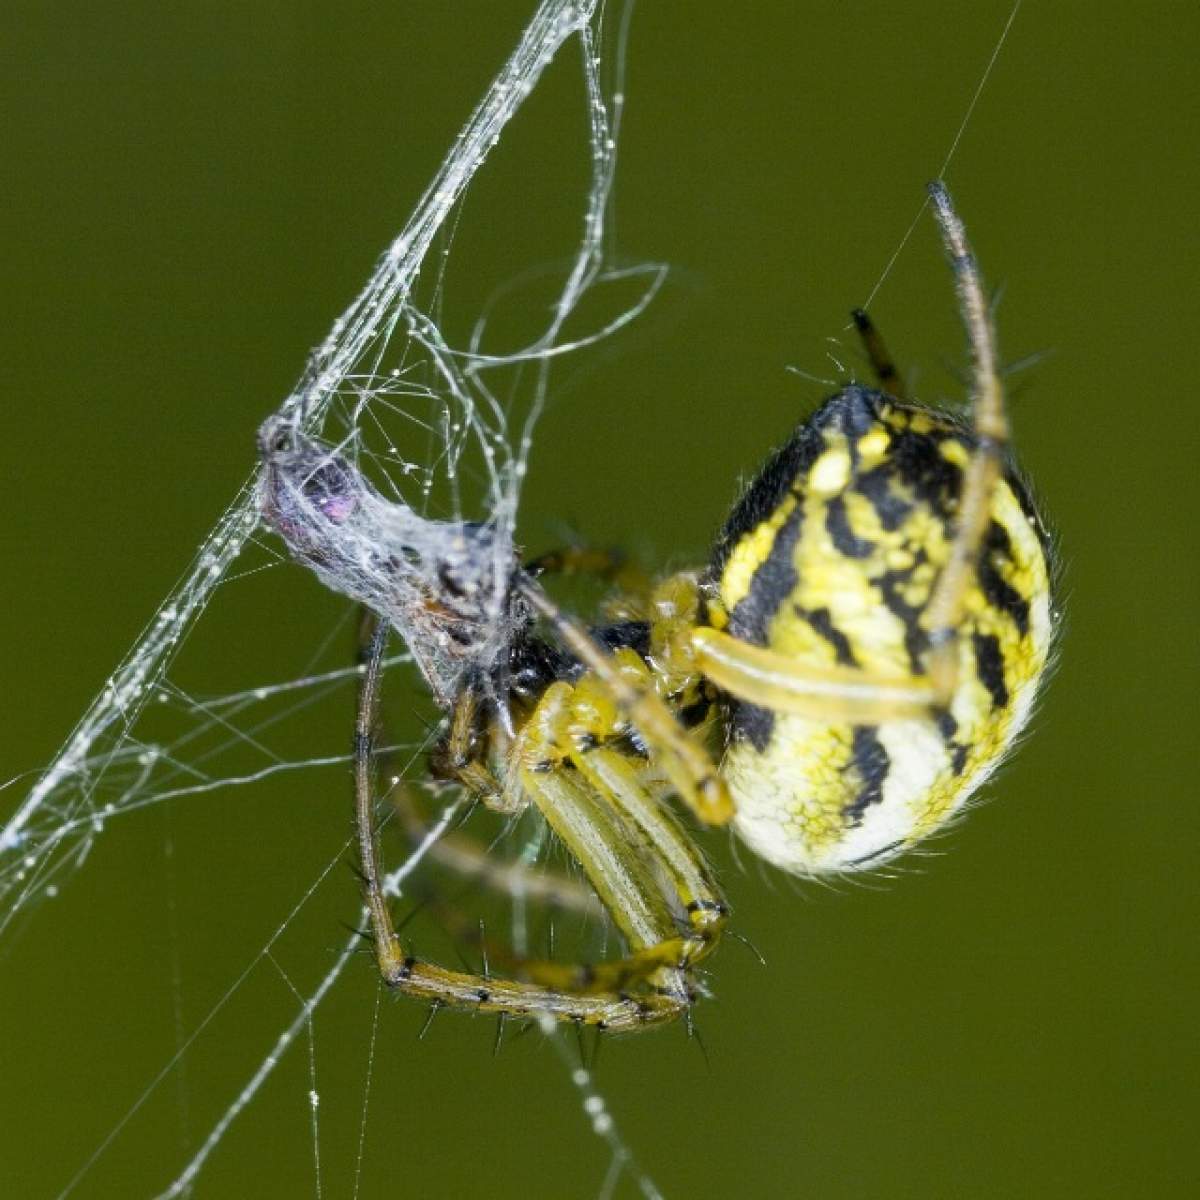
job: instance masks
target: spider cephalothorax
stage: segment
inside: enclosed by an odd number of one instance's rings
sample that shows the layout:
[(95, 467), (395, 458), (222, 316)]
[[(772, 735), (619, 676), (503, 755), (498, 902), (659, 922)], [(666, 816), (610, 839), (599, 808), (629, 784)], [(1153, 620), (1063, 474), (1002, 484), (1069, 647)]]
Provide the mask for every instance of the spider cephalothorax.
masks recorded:
[[(585, 552), (551, 555), (519, 569), (509, 543), (488, 527), (424, 520), (403, 504), (383, 499), (344, 459), (273, 424), (263, 428), (263, 516), (327, 583), (363, 602), (376, 616), (360, 694), (355, 755), (359, 838), (376, 954), (387, 983), (432, 1003), (632, 1030), (685, 1013), (697, 992), (697, 967), (716, 945), (728, 913), (712, 871), (668, 802), (676, 798), (703, 824), (729, 824), (758, 855), (796, 875), (855, 870), (884, 862), (945, 824), (996, 766), (1029, 714), (1053, 636), (1045, 533), (1010, 458), (1005, 410), (984, 294), (961, 224), (940, 184), (930, 194), (955, 275), (975, 368), (971, 412), (966, 420), (904, 399), (881, 343), (863, 314), (855, 314), (883, 392), (851, 384), (831, 398), (770, 458), (724, 525), (708, 568), (623, 587), (605, 623), (587, 627), (555, 606), (536, 577), (554, 569), (595, 569), (616, 579), (610, 560)], [(409, 955), (396, 932), (385, 896), (373, 822), (372, 745), (382, 659), (389, 626), (402, 634), (448, 716), (431, 771), (509, 815), (534, 806), (584, 872), (625, 944), (625, 956), (588, 965), (517, 960), (506, 977), (448, 970)]]

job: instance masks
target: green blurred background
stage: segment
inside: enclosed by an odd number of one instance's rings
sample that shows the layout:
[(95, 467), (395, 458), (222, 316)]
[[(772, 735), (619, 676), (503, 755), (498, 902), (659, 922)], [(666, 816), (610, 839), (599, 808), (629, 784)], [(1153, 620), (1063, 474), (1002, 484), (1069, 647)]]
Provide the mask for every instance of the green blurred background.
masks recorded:
[[(743, 932), (768, 964), (731, 939), (714, 962), (716, 998), (697, 1012), (708, 1061), (676, 1029), (604, 1045), (598, 1080), (633, 1149), (667, 1196), (1168, 1196), (1192, 1194), (1197, 1172), (1195, 679), (1197, 580), (1195, 532), (1196, 6), (1028, 3), (1019, 15), (947, 175), (992, 285), (1004, 288), (997, 322), (1006, 359), (1042, 356), (1012, 379), (1017, 440), (1063, 544), (1067, 622), (1059, 668), (1031, 737), (971, 819), (899, 878), (822, 889), (733, 865), (721, 839), (711, 839)], [(252, 467), (252, 435), (401, 223), (534, 5), (530, 3), (8, 4), (4, 11), (3, 436), (4, 692), (0, 777), (45, 764)], [(521, 517), (526, 545), (553, 545), (568, 522), (598, 543), (622, 542), (672, 565), (700, 561), (742, 478), (823, 393), (783, 367), (836, 377), (826, 338), (854, 365), (844, 314), (867, 296), (911, 221), (965, 111), (1008, 13), (1008, 4), (700, 5), (644, 2), (634, 16), (616, 217), (619, 252), (678, 268), (653, 314), (572, 375), (542, 424)], [(159, 807), (113, 823), (86, 866), (0, 955), (0, 1194), (56, 1196), (270, 936), (346, 837), (350, 788), (339, 773)], [(380, 1018), (360, 1195), (594, 1197), (608, 1165), (560, 1063), (535, 1035), (492, 1057), (492, 1023), (443, 1015), (421, 1042), (416, 1006), (386, 1003)], [(462, 330), (492, 285), (523, 268), (527, 227), (567, 253), (582, 211), (578, 69), (560, 63), (483, 174), (455, 246)], [(280, 972), (259, 968), (83, 1179), (76, 1196), (147, 1196), (167, 1184), (261, 1058), (293, 1009)], [(303, 1039), (212, 1158), (196, 1197), (316, 1195)], [(956, 396), (963, 346), (948, 276), (927, 217), (897, 261), (872, 311), (924, 397)], [(317, 1017), (323, 1196), (350, 1197), (376, 988), (364, 959)], [(320, 977), (356, 908), (353, 878), (339, 866), (275, 947), (281, 970), (303, 991)], [(216, 628), (204, 666), (215, 681), (310, 617), (344, 611), (296, 572), (274, 573), (276, 619)], [(6, 809), (29, 780), (0, 793)]]

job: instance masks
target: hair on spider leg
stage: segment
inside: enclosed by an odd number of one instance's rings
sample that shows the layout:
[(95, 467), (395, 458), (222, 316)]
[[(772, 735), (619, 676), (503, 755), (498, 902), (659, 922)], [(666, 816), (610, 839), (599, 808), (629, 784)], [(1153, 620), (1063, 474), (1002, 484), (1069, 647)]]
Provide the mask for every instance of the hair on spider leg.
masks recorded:
[(585, 1028), (582, 1021), (577, 1018), (573, 1020), (575, 1030), (578, 1060), (582, 1066), (586, 1069), (586, 1040)]
[[(587, 1027), (581, 1021), (574, 1021), (578, 1070), (585, 1072), (590, 1078), (596, 1071), (599, 1058), (601, 1044), (608, 1031), (602, 1023), (591, 1025), (592, 1035), (590, 1052), (587, 1040)], [(556, 1030), (547, 1031), (547, 1036), (557, 1036)]]
[(711, 1071), (711, 1062), (706, 1044), (699, 1028), (694, 1019), (694, 1006), (689, 1003), (684, 1016), (684, 1023), (685, 1035), (688, 1043), (696, 1046), (699, 1050), (707, 1070)]
[(478, 975), (482, 973), (477, 970), (477, 965), (468, 959), (463, 947), (462, 941), (459, 937), (455, 937), (452, 943), (453, 952), (463, 970), (469, 974)]
[(338, 918), (337, 924), (347, 932), (363, 941), (367, 946), (355, 950), (355, 954), (374, 953), (374, 932), (360, 927)]
[[(1047, 361), (1056, 357), (1058, 351), (1052, 347), (1047, 347), (1040, 350), (1035, 350), (1009, 362), (1002, 367), (1000, 372), (1006, 383), (1012, 377), (1029, 371)], [(1018, 401), (1031, 385), (1031, 381), (1027, 379), (1018, 382), (1012, 389), (1007, 391), (1007, 396), (1010, 401)]]
[[(428, 713), (413, 706), (408, 709), (407, 713), (408, 719), (413, 721), (422, 727), (423, 733), (422, 742), (424, 747), (428, 747), (434, 744), (441, 731), (442, 726), (444, 722), (442, 717), (432, 718)], [(382, 756), (383, 751), (379, 750), (378, 755)]]
[[(395, 921), (395, 929), (398, 934), (402, 932), (424, 911), (432, 907), (436, 898), (435, 891), (431, 888), (418, 895), (411, 895), (415, 891), (420, 891), (417, 885), (410, 882), (409, 886), (412, 903), (405, 915)], [(343, 927), (370, 943), (373, 952), (375, 948), (374, 930), (367, 931), (343, 921), (338, 921)], [(365, 874), (357, 864), (348, 864), (360, 883), (366, 888), (367, 882)]]
[(456, 817), (453, 824), (448, 832), (457, 832), (463, 829), (470, 818), (482, 805), (482, 801), (477, 797), (473, 796), (463, 808), (461, 813)]
[(516, 1031), (508, 1040), (514, 1042), (524, 1038), (536, 1029), (540, 1027), (537, 1019), (533, 1018), (526, 1018), (521, 1020)]
[(395, 928), (397, 933), (403, 932), (432, 902), (432, 896), (425, 896), (414, 899), (412, 906), (403, 917), (396, 921)]
[(727, 927), (724, 934), (741, 943), (749, 949), (761, 966), (766, 967), (767, 963), (766, 959), (751, 940), (746, 935)]
[(838, 387), (838, 380), (817, 375), (793, 364), (787, 364), (784, 368), (785, 372), (795, 375), (806, 382), (816, 384), (825, 389), (832, 389)]
[[(1011, 380), (1038, 365), (1043, 361), (1054, 356), (1055, 352), (1052, 347), (1033, 351), (1006, 362), (996, 364), (996, 376), (1005, 383), (1005, 403), (1010, 410), (1017, 407), (1031, 384), (1026, 380), (1020, 380), (1014, 385), (1009, 385)], [(958, 361), (938, 354), (936, 360), (940, 369), (953, 380), (959, 391), (969, 392), (973, 379), (972, 369)], [(1003, 298), (1005, 289), (1002, 283), (989, 295), (988, 312), (994, 314)], [(959, 406), (957, 401), (945, 406), (956, 411)]]
[(584, 1065), (588, 1072), (594, 1074), (596, 1071), (602, 1045), (604, 1043), (606, 1031), (599, 1026), (595, 1026), (592, 1042), (592, 1049), (590, 1057)]
[(359, 861), (347, 857), (344, 861), (344, 865), (355, 877), (363, 887), (366, 887), (368, 882), (367, 877)]
[(435, 1017), (444, 1006), (442, 1001), (436, 999), (431, 1002), (428, 1013), (417, 1035), (417, 1041), (425, 1040), (424, 1039)]

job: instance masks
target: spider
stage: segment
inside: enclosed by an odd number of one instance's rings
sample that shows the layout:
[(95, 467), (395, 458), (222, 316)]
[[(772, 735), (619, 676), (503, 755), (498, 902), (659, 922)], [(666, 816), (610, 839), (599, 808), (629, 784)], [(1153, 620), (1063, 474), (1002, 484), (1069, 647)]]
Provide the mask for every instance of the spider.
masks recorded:
[[(985, 291), (962, 225), (943, 184), (928, 190), (953, 273), (974, 367), (969, 420), (905, 399), (881, 341), (863, 312), (854, 314), (881, 390), (850, 383), (830, 398), (771, 456), (728, 516), (707, 567), (636, 587), (610, 605), (606, 622), (589, 627), (556, 606), (539, 582), (550, 571), (593, 569), (612, 577), (614, 561), (586, 552), (552, 554), (522, 565), (487, 526), (429, 521), (382, 497), (346, 461), (276, 417), (260, 431), (263, 517), (323, 580), (359, 599), (375, 616), (360, 687), (354, 754), (357, 831), (375, 956), (388, 986), (436, 1005), (568, 1021), (615, 1031), (640, 1029), (686, 1014), (698, 993), (697, 969), (719, 942), (729, 911), (713, 872), (667, 800), (674, 795), (702, 826), (727, 825), (764, 860), (800, 877), (877, 867), (945, 824), (997, 765), (1028, 717), (1054, 634), (1046, 531), (1010, 457), (1007, 419)], [(584, 965), (520, 960), (507, 977), (447, 969), (410, 954), (389, 913), (374, 822), (373, 743), (385, 646), (392, 627), (402, 634), (447, 716), (430, 770), (497, 811), (514, 814), (534, 805), (583, 871), (625, 943), (623, 957)]]

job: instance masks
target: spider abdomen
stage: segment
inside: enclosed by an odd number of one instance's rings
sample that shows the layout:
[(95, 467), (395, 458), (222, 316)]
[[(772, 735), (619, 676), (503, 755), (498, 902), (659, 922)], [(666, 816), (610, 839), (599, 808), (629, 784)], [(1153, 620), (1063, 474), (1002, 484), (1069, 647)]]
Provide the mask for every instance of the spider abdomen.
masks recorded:
[[(830, 399), (770, 461), (736, 507), (718, 544), (710, 577), (709, 620), (714, 627), (803, 670), (833, 672), (864, 683), (926, 676), (931, 645), (926, 608), (952, 547), (963, 474), (975, 446), (971, 433), (952, 417), (851, 386)], [(957, 682), (948, 703), (917, 716), (907, 712), (857, 725), (832, 712), (829, 720), (754, 703), (746, 697), (728, 699), (728, 743), (723, 771), (736, 804), (735, 828), (759, 855), (798, 874), (852, 869), (884, 861), (942, 825), (994, 768), (1028, 716), (1052, 639), (1046, 540), (1026, 491), (1011, 471), (994, 486), (984, 544), (954, 632)]]

